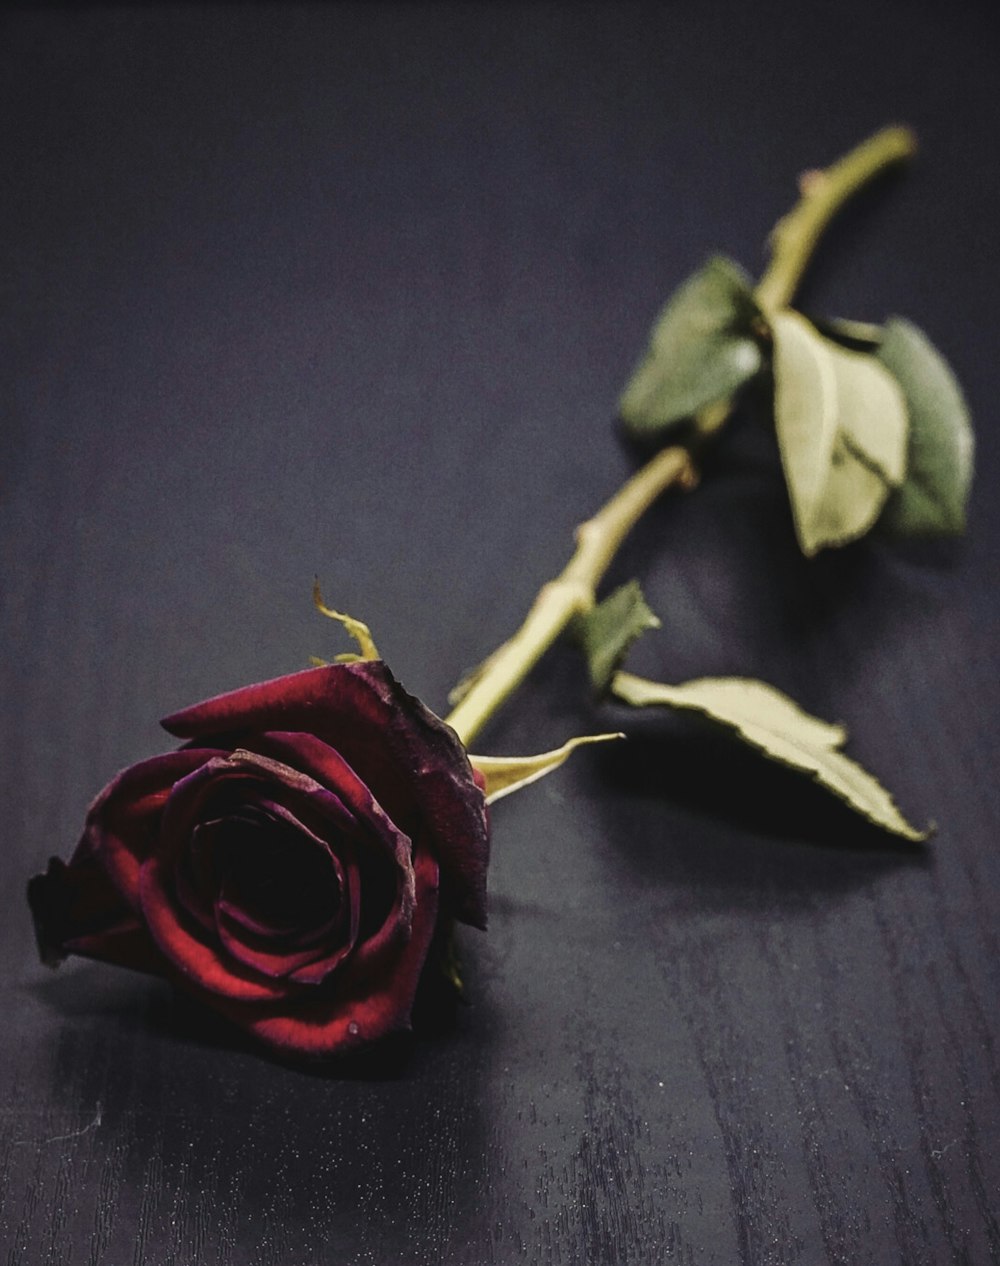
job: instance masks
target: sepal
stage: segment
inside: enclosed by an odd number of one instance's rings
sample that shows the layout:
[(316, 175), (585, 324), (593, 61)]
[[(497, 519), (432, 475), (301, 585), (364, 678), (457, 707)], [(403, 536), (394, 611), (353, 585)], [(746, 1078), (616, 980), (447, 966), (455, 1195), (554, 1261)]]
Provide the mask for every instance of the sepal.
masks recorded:
[(743, 678), (703, 678), (675, 686), (650, 681), (627, 673), (618, 673), (611, 684), (615, 696), (634, 706), (660, 706), (696, 712), (731, 731), (772, 760), (805, 773), (876, 826), (912, 842), (926, 841), (930, 832), (916, 829), (903, 817), (889, 792), (869, 773), (839, 750), (846, 741), (846, 730), (805, 713), (792, 699), (765, 683)]
[(470, 754), (469, 759), (472, 766), (484, 778), (486, 802), (490, 804), (536, 781), (557, 769), (581, 746), (624, 738), (623, 733), (607, 733), (598, 735), (577, 737), (570, 740), (560, 748), (532, 756), (518, 757), (479, 756)]

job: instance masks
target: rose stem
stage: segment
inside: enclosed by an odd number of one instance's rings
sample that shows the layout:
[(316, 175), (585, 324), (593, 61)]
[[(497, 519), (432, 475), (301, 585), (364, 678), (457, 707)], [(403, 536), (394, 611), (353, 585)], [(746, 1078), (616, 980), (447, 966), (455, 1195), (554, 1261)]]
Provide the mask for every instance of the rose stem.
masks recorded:
[[(692, 448), (676, 445), (662, 450), (626, 482), (596, 514), (576, 528), (576, 549), (563, 571), (541, 588), (518, 631), (490, 656), (446, 720), (467, 746), (574, 618), (594, 606), (598, 586), (625, 537), (662, 492), (673, 486), (692, 489), (698, 478), (692, 449), (696, 443), (719, 430), (731, 414), (731, 400), (710, 406), (700, 414)], [(801, 179), (801, 197), (791, 211), (775, 226), (770, 238), (771, 260), (754, 293), (765, 314), (789, 304), (825, 226), (850, 198), (883, 170), (915, 153), (916, 143), (913, 133), (904, 127), (889, 127), (877, 133), (825, 170), (809, 173)]]
[(765, 313), (787, 306), (791, 301), (820, 236), (833, 217), (854, 194), (889, 166), (912, 157), (917, 147), (915, 134), (907, 127), (895, 126), (882, 129), (825, 170), (807, 173), (800, 180), (802, 196), (791, 212), (776, 224), (770, 236), (771, 261), (755, 290), (755, 299)]

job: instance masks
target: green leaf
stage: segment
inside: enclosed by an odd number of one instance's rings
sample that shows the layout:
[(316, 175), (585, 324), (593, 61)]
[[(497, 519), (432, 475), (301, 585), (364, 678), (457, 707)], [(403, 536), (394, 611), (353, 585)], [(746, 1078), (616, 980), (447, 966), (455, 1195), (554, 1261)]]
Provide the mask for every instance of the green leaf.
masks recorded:
[(779, 763), (803, 771), (875, 825), (911, 841), (925, 841), (929, 832), (917, 830), (902, 816), (888, 791), (870, 774), (839, 751), (847, 735), (841, 726), (828, 724), (804, 712), (790, 698), (762, 682), (740, 678), (706, 678), (675, 686), (661, 684), (619, 672), (611, 683), (614, 694), (634, 706), (659, 705), (698, 712), (713, 721), (736, 732), (745, 741)]
[(590, 677), (595, 689), (605, 689), (633, 643), (647, 630), (660, 627), (660, 621), (647, 605), (638, 582), (634, 580), (619, 588), (579, 619), (577, 625), (580, 641), (587, 659)]
[(959, 385), (946, 361), (917, 327), (902, 318), (892, 318), (886, 323), (884, 337), (877, 356), (898, 381), (904, 393), (910, 417), (909, 468), (906, 481), (887, 504), (884, 519), (890, 529), (902, 535), (952, 535), (964, 532), (966, 504), (973, 474), (974, 440), (970, 417)]
[(904, 395), (892, 375), (871, 355), (848, 350), (825, 338), (800, 314), (787, 310), (774, 313), (770, 321), (774, 340), (775, 425), (798, 538), (804, 554), (811, 556), (825, 546), (845, 544), (865, 534), (876, 521), (892, 488), (901, 484), (905, 474), (908, 420)]
[(502, 757), (470, 755), (469, 760), (473, 767), (483, 775), (486, 785), (486, 800), (489, 804), (543, 777), (561, 766), (576, 749), (584, 745), (624, 738), (622, 733), (604, 733), (606, 734), (578, 737), (570, 740), (558, 749), (528, 757)]
[(647, 351), (621, 396), (618, 410), (630, 434), (641, 440), (657, 439), (677, 422), (691, 417), (706, 406), (727, 399), (759, 371), (763, 360), (754, 329), (761, 318), (749, 279), (737, 265), (722, 256), (713, 257), (675, 291), (655, 323)]

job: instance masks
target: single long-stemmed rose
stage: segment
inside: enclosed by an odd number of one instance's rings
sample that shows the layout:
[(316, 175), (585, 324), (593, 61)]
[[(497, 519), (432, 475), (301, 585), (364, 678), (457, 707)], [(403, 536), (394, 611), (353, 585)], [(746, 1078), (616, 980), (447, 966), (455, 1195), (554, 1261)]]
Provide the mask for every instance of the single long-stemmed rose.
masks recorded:
[(667, 444), (578, 530), (576, 551), (561, 573), (543, 587), (518, 631), (456, 688), (446, 724), (403, 689), (380, 660), (367, 626), (316, 602), (357, 640), (360, 654), (218, 697), (171, 715), (163, 725), (185, 745), (125, 770), (93, 801), (80, 843), (68, 864), (56, 859), (28, 887), (42, 958), (53, 965), (74, 953), (165, 976), (273, 1048), (296, 1055), (335, 1056), (409, 1027), (416, 993), (435, 945), (447, 944), (453, 920), (486, 926), (487, 803), (552, 771), (587, 737), (532, 758), (470, 757), (466, 748), (561, 633), (574, 626), (587, 654), (593, 680), (630, 704), (692, 709), (734, 730), (769, 755), (808, 772), (878, 824), (907, 838), (921, 838), (874, 779), (840, 753), (844, 731), (814, 719), (763, 683), (728, 678), (662, 686), (619, 671), (632, 640), (656, 621), (633, 582), (598, 604), (597, 589), (622, 540), (665, 489), (696, 487), (699, 450), (725, 425), (736, 391), (758, 373), (774, 373), (775, 420), (799, 539), (805, 552), (857, 538), (882, 514), (904, 531), (960, 529), (971, 470), (971, 435), (960, 394), (946, 366), (915, 328), (897, 320), (882, 331), (843, 323), (823, 332), (787, 307), (824, 224), (855, 191), (913, 150), (912, 134), (896, 127), (879, 134), (824, 172), (809, 173), (800, 202), (775, 230), (773, 262), (755, 289), (727, 261), (713, 260), (672, 298), (654, 330), (652, 346), (622, 397), (622, 415), (635, 432)]

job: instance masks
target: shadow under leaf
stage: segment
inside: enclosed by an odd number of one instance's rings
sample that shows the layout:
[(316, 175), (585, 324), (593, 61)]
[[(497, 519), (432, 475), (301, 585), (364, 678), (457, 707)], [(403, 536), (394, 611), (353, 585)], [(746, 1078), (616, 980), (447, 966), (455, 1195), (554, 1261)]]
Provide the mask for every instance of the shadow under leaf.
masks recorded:
[[(933, 866), (932, 850), (896, 838), (868, 823), (803, 775), (773, 763), (708, 726), (667, 717), (654, 732), (645, 721), (633, 728), (628, 742), (610, 748), (595, 762), (598, 778), (610, 790), (629, 798), (640, 812), (609, 820), (608, 835), (614, 841), (618, 863), (626, 862), (634, 883), (690, 890), (692, 901), (728, 906), (774, 902), (789, 909), (811, 907), (819, 895), (837, 896), (867, 885), (886, 872)], [(642, 804), (662, 800), (680, 811), (661, 835), (642, 830)]]

